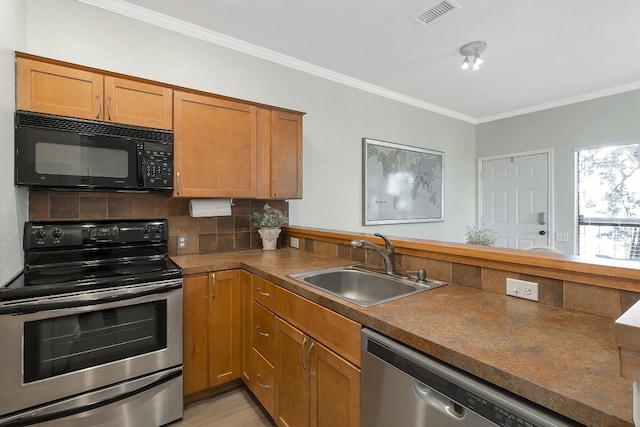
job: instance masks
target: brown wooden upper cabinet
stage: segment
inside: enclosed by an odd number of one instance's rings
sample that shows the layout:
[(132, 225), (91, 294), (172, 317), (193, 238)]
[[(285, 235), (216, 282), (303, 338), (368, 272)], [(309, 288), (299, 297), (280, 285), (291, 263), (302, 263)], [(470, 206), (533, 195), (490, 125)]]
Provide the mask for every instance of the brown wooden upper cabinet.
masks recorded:
[(257, 109), (255, 105), (206, 95), (175, 91), (174, 102), (175, 125), (174, 130), (174, 167), (176, 175), (174, 187), (174, 196), (185, 197), (227, 197), (250, 198), (256, 197), (256, 174), (257, 148), (256, 127)]
[(258, 136), (259, 140), (258, 151), (258, 198), (267, 199), (297, 199), (302, 198), (302, 114), (273, 109), (258, 108)]
[(82, 67), (74, 67), (64, 64), (18, 56), (16, 67), (17, 109), (22, 110), (123, 124), (170, 130), (173, 129), (172, 88), (150, 83), (136, 79), (131, 79), (102, 73)]

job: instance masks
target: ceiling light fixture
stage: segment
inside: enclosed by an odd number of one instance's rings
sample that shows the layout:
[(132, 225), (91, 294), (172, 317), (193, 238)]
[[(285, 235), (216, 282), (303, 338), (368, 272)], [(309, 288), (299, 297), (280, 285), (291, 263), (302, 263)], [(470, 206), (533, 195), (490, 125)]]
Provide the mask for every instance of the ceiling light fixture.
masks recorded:
[(474, 57), (473, 63), (472, 70), (476, 71), (484, 61), (479, 55), (486, 49), (487, 45), (484, 41), (474, 41), (466, 44), (460, 48), (460, 54), (465, 57), (461, 66), (462, 69), (464, 70), (468, 69), (470, 64), (469, 57), (472, 56)]

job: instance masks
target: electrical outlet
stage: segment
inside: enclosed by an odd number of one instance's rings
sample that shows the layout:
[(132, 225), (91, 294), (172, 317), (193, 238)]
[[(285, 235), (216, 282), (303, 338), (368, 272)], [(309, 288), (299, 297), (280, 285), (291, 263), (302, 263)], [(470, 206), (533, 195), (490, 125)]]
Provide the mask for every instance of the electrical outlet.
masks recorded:
[(182, 250), (187, 248), (187, 236), (185, 235), (178, 235), (177, 242), (177, 248), (178, 250)]
[(526, 299), (534, 301), (539, 301), (538, 292), (538, 283), (515, 279), (507, 278), (506, 281), (506, 294), (508, 295)]
[(299, 248), (299, 239), (297, 238), (291, 237), (290, 242), (291, 247), (294, 248)]
[(559, 242), (568, 242), (569, 237), (567, 232), (557, 232), (556, 235), (556, 241)]

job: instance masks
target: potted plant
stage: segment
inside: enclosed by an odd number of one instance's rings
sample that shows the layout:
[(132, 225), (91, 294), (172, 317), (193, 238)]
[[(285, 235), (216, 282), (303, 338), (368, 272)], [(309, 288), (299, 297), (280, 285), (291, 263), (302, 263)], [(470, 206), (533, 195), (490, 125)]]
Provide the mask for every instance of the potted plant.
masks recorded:
[(281, 231), (280, 228), (288, 223), (288, 216), (278, 209), (273, 208), (267, 204), (265, 204), (262, 212), (253, 212), (251, 215), (251, 221), (254, 226), (258, 227), (258, 231), (262, 240), (263, 246), (263, 250), (275, 250), (277, 245), (277, 240)]
[(476, 225), (478, 224), (473, 224), (466, 227), (466, 243), (479, 245), (492, 246), (498, 239), (499, 235), (495, 230), (485, 226), (484, 224)]

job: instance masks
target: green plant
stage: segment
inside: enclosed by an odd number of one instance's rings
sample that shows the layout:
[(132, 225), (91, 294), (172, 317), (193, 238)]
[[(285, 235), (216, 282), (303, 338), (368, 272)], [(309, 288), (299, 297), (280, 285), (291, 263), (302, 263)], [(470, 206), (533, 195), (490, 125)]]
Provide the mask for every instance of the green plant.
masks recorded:
[(483, 224), (477, 225), (478, 224), (473, 224), (466, 227), (466, 243), (480, 245), (491, 246), (497, 241), (499, 236), (497, 232), (491, 228), (487, 227)]
[(264, 206), (263, 212), (256, 211), (251, 214), (251, 221), (253, 225), (259, 228), (279, 228), (288, 223), (288, 216), (278, 209), (273, 208), (266, 203)]

